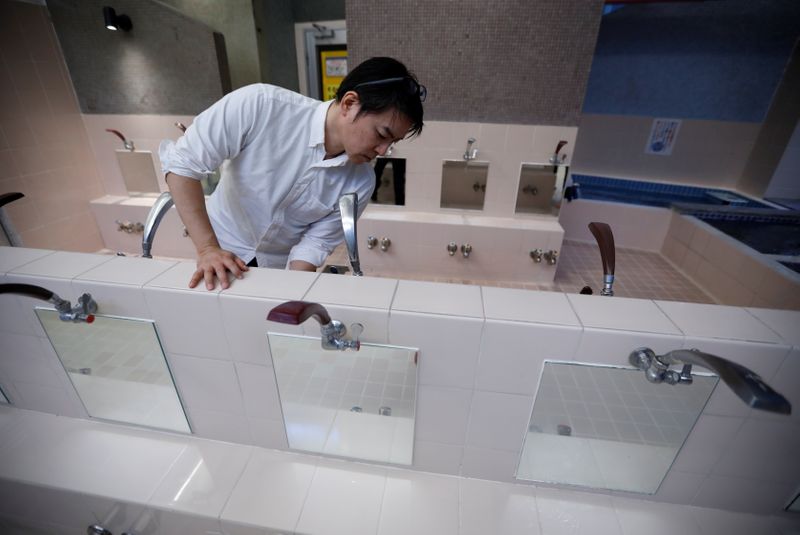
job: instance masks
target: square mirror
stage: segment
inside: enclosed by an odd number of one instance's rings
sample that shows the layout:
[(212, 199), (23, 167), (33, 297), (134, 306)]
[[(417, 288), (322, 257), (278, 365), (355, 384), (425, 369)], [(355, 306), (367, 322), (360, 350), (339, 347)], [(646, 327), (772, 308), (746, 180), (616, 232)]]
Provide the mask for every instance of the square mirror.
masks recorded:
[(385, 156), (379, 157), (375, 159), (374, 169), (376, 180), (376, 184), (371, 199), (372, 203), (394, 205), (401, 206), (405, 205), (405, 190), (406, 158), (396, 158)]
[(524, 163), (521, 168), (515, 208), (515, 213), (528, 213), (557, 215), (562, 191), (568, 168), (564, 165)]
[(272, 333), (267, 333), (274, 366), (289, 447), (293, 449), (344, 457), (404, 465), (412, 464), (417, 376), (417, 349), (403, 347), (362, 343), (359, 352), (346, 352), (322, 350), (319, 338)]
[(91, 417), (187, 433), (191, 432), (153, 322), (146, 320), (97, 315), (93, 323), (75, 323), (62, 321), (55, 310), (36, 307), (36, 313), (49, 339), (87, 411)]
[(655, 493), (707, 402), (718, 381), (718, 377), (693, 372), (694, 383), (674, 385), (649, 383), (640, 370), (574, 363), (546, 361), (544, 366), (517, 472), (518, 479), (651, 494)]
[(444, 160), (443, 165), (440, 207), (448, 208), (479, 210), (483, 209), (487, 184), (489, 162), (472, 160), (468, 161), (456, 160)]

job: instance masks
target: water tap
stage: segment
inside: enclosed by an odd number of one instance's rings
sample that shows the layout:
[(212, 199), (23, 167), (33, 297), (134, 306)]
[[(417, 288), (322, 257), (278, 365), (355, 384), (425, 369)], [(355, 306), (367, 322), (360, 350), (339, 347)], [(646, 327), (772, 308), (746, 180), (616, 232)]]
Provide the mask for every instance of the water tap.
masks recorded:
[(356, 351), (360, 350), (360, 342), (358, 338), (363, 331), (363, 325), (355, 323), (350, 326), (352, 338), (346, 338), (347, 329), (342, 322), (331, 318), (324, 306), (316, 303), (301, 301), (288, 301), (275, 307), (268, 313), (267, 320), (294, 325), (299, 325), (311, 316), (321, 324), (321, 347), (326, 350), (341, 350), (352, 349)]
[(142, 249), (142, 257), (147, 258), (152, 258), (151, 251), (156, 231), (161, 221), (171, 207), (174, 203), (170, 192), (162, 192), (154, 203), (147, 217), (143, 228)]
[[(765, 383), (761, 377), (751, 370), (741, 365), (723, 358), (694, 349), (681, 349), (670, 351), (663, 355), (658, 355), (648, 347), (640, 347), (631, 352), (628, 360), (631, 365), (644, 371), (646, 379), (652, 383), (666, 383), (671, 385), (684, 384), (692, 384), (691, 365), (697, 365), (714, 371), (733, 392), (750, 407), (780, 414), (791, 414), (791, 405), (788, 400)], [(671, 365), (683, 365), (680, 372), (669, 369)]]
[(465, 151), (462, 158), (466, 161), (474, 160), (477, 156), (477, 148), (472, 148), (473, 144), (476, 142), (476, 138), (470, 137), (467, 141), (467, 145)]
[(98, 308), (96, 303), (89, 293), (85, 293), (80, 296), (77, 303), (73, 308), (70, 301), (63, 299), (53, 292), (42, 287), (28, 284), (13, 284), (0, 284), (0, 294), (5, 293), (10, 293), (38, 299), (52, 303), (59, 314), (59, 319), (63, 321), (93, 323)]

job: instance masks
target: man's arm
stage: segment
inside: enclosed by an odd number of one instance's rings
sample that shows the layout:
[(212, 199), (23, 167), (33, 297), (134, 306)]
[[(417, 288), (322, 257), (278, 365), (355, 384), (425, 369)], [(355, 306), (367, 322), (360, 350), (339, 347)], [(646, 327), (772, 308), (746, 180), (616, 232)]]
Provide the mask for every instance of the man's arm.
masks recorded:
[(206, 210), (205, 199), (200, 181), (170, 172), (165, 176), (176, 207), (183, 223), (186, 227), (197, 252), (197, 269), (189, 283), (190, 288), (196, 287), (200, 280), (204, 278), (207, 290), (213, 290), (215, 286), (215, 277), (219, 279), (223, 289), (227, 289), (230, 285), (226, 271), (230, 271), (236, 278), (242, 278), (242, 272), (248, 270), (245, 262), (231, 252), (222, 249), (215, 235)]
[(309, 262), (302, 260), (293, 260), (289, 262), (289, 269), (291, 270), (308, 271), (312, 272), (316, 271), (317, 267), (313, 264)]

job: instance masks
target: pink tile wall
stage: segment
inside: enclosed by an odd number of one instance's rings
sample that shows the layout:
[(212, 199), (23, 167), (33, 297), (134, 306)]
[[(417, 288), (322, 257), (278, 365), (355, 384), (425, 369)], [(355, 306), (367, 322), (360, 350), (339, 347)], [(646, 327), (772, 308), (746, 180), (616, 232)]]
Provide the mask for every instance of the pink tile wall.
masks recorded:
[(89, 200), (103, 195), (104, 191), (83, 124), (70, 78), (46, 8), (21, 2), (0, 2), (0, 192), (19, 191), (26, 197), (5, 207), (25, 246), (89, 252), (102, 248), (102, 240), (89, 209)]

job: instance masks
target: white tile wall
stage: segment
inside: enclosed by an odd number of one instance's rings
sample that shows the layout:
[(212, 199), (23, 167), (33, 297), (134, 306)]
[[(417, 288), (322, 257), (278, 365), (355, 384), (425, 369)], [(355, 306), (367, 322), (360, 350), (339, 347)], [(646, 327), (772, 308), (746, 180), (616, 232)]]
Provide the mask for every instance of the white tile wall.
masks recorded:
[(533, 396), (536, 392), (544, 360), (572, 360), (576, 353), (582, 332), (580, 327), (486, 320), (475, 382), (476, 388), (481, 390)]
[(329, 533), (333, 535), (370, 535), (376, 533), (381, 512), (381, 505), (387, 480), (385, 469), (367, 466), (355, 466), (341, 462), (321, 460), (317, 466), (296, 530), (301, 533)]
[(537, 501), (531, 488), (525, 487), (512, 487), (491, 482), (472, 479), (463, 479), (459, 481), (461, 497), (460, 517), (461, 535), (484, 535), (490, 533), (502, 533), (506, 535), (524, 535), (539, 532), (539, 517), (536, 507)]
[(403, 535), (410, 533), (421, 535), (437, 535), (445, 533), (457, 533), (459, 524), (458, 481), (450, 477), (400, 471), (390, 471), (387, 475), (379, 526), (378, 535)]
[[(531, 292), (401, 281), (392, 302), (386, 306), (387, 291), (379, 304), (388, 308), (367, 309), (335, 302), (329, 306), (356, 321), (363, 311), (387, 314), (387, 339), (394, 344), (406, 328), (404, 342), (420, 348), (421, 385), (418, 396), (414, 469), (501, 479), (514, 464), (510, 440), (501, 438), (525, 418), (494, 431), (491, 410), (504, 415), (509, 408), (494, 400), (533, 397), (540, 359), (549, 358), (627, 365), (627, 354), (635, 347), (646, 345), (661, 353), (681, 347), (694, 347), (748, 365), (797, 404), (799, 356), (792, 328), (793, 315), (722, 307), (695, 310), (691, 323), (680, 309), (644, 300), (622, 300), (552, 294), (553, 299)], [(194, 264), (180, 262), (141, 287), (113, 281), (117, 271), (105, 272), (109, 281), (92, 281), (98, 287), (123, 288), (132, 293), (109, 295), (121, 315), (138, 315), (135, 294), (139, 292), (166, 345), (193, 430), (203, 437), (286, 449), (286, 440), (273, 392), (261, 384), (272, 371), (260, 329), (271, 301), (306, 298), (320, 276), (273, 270), (254, 270), (223, 293), (185, 289)], [(686, 503), (698, 496), (704, 505), (770, 512), (786, 502), (795, 489), (779, 478), (779, 466), (795, 467), (778, 444), (762, 462), (759, 473), (772, 474), (776, 480), (760, 480), (752, 467), (738, 469), (734, 457), (725, 458), (714, 448), (737, 422), (749, 422), (750, 435), (737, 436), (741, 446), (724, 448), (726, 454), (748, 460), (756, 431), (793, 446), (798, 417), (784, 419), (749, 409), (721, 384), (656, 498)], [(37, 410), (86, 417), (67, 378), (53, 354), (50, 361), (34, 358), (5, 357), (7, 348), (16, 348), (19, 336), (29, 337), (26, 354), (35, 354), (35, 340), (46, 342), (31, 309), (41, 303), (27, 298), (0, 297), (0, 317), (34, 317), (1, 325), (0, 383), (14, 403)], [(74, 300), (77, 286), (88, 278), (103, 279), (102, 270), (126, 260), (99, 256), (96, 264), (79, 255), (82, 266), (67, 273), (42, 267), (57, 278), (25, 273), (18, 265), (6, 279), (46, 285)], [(712, 471), (719, 461), (725, 476)], [(736, 332), (727, 333), (729, 316)], [(426, 372), (426, 355), (432, 366)], [(148, 269), (157, 264), (140, 264)]]
[(397, 311), (418, 312), (436, 314), (482, 318), (483, 312), (480, 287), (474, 286), (446, 285), (426, 282), (402, 280), (399, 282), (392, 309)]
[(269, 526), (278, 531), (293, 532), (298, 521), (316, 469), (316, 459), (306, 456), (302, 456), (256, 449), (253, 453), (244, 474), (235, 487), (222, 513), (221, 518), (224, 529), (232, 535), (256, 533), (265, 534), (263, 526)]
[(650, 300), (616, 297), (612, 299), (596, 295), (590, 295), (568, 294), (567, 297), (572, 305), (582, 325), (593, 328), (653, 333), (672, 335), (682, 335), (681, 330)]
[(773, 331), (742, 308), (726, 306), (694, 303), (684, 303), (672, 301), (655, 301), (656, 305), (668, 315), (684, 334), (694, 337), (715, 338), (774, 343), (782, 342), (781, 338)]
[(546, 323), (567, 326), (571, 325), (579, 327), (581, 325), (565, 294), (550, 292), (541, 292), (525, 291), (491, 287), (482, 288), (485, 316), (488, 319), (519, 321), (535, 323)]
[(390, 344), (403, 346), (420, 348), (418, 380), (420, 385), (432, 385), (472, 389), (475, 379), (475, 373), (480, 347), (483, 321), (477, 319), (398, 312), (393, 312), (389, 320)]
[(520, 452), (465, 446), (460, 475), (464, 477), (512, 483), (516, 481), (516, 474)]
[(255, 364), (272, 367), (267, 332), (278, 332), (292, 334), (303, 334), (303, 327), (267, 321), (267, 315), (271, 309), (284, 301), (262, 298), (251, 298), (234, 295), (226, 291), (220, 295), (219, 302), (225, 337), (227, 339), (231, 358), (235, 361)]
[(143, 290), (151, 317), (155, 322), (162, 344), (167, 352), (202, 357), (230, 360), (231, 356), (223, 328), (223, 322), (219, 306), (218, 297), (215, 292), (195, 291), (178, 291), (148, 286)]
[(618, 517), (614, 512), (611, 498), (607, 496), (582, 493), (568, 494), (560, 490), (543, 488), (536, 491), (536, 499), (540, 523), (543, 534), (550, 534), (569, 533), (577, 535), (581, 534), (616, 535), (622, 533)]
[(522, 442), (527, 431), (528, 424), (533, 406), (533, 397), (476, 390), (473, 395), (466, 444), (468, 446), (517, 452), (521, 450)]
[(472, 394), (471, 390), (420, 385), (418, 392), (415, 436), (418, 441), (435, 442), (458, 446), (463, 445), (465, 441)]
[(52, 254), (54, 251), (39, 249), (35, 249), (20, 247), (1, 246), (0, 249), (0, 272), (5, 273), (9, 271)]
[[(790, 516), (769, 516), (643, 501), (626, 496), (484, 481), (465, 477), (452, 477), (317, 458), (309, 456), (65, 418), (0, 407), (0, 428), (14, 427), (13, 439), (0, 442), (0, 456), (11, 463), (0, 463), (0, 529), (8, 532), (9, 526), (47, 526), (49, 533), (82, 533), (89, 519), (117, 532), (201, 533), (238, 535), (292, 533), (350, 533), (462, 535), (472, 533), (539, 533), (549, 535), (598, 534), (602, 535), (663, 534), (796, 534), (799, 522)], [(758, 493), (775, 494), (775, 488), (755, 483), (750, 489), (737, 484), (733, 478), (712, 478), (698, 496), (699, 502), (730, 498), (763, 502)]]

